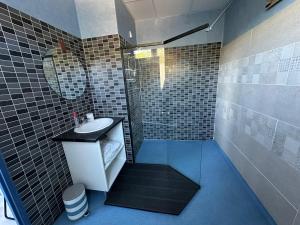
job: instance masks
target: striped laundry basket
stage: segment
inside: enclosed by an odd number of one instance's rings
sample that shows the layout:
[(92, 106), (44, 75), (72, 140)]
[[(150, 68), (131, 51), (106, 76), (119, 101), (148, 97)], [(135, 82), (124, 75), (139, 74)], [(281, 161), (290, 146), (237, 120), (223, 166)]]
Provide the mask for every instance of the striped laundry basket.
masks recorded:
[(68, 218), (73, 221), (78, 219), (82, 217), (83, 216), (88, 214), (88, 204), (84, 185), (82, 184), (74, 184), (65, 190), (63, 194), (63, 200), (67, 214)]

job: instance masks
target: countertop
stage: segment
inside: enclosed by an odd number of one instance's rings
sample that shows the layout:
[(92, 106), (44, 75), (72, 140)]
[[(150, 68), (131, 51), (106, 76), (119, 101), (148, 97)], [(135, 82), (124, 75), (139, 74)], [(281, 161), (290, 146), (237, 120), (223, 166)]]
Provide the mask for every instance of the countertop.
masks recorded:
[(101, 130), (95, 132), (83, 134), (81, 133), (75, 133), (73, 128), (68, 131), (67, 131), (52, 138), (53, 141), (60, 141), (79, 142), (96, 142), (101, 139), (105, 138), (106, 135), (111, 129), (124, 120), (124, 117), (104, 117), (107, 118), (111, 118), (113, 119), (113, 123), (109, 126)]

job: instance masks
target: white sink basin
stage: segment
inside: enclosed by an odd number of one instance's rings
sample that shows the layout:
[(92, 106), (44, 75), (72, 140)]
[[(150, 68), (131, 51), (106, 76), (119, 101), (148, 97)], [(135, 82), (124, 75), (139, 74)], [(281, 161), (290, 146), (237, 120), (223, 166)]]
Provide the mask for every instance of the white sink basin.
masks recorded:
[(79, 128), (75, 128), (74, 131), (76, 133), (90, 133), (98, 131), (103, 129), (109, 126), (113, 123), (113, 119), (109, 118), (99, 118), (101, 119), (96, 119), (90, 122), (85, 123), (80, 126)]

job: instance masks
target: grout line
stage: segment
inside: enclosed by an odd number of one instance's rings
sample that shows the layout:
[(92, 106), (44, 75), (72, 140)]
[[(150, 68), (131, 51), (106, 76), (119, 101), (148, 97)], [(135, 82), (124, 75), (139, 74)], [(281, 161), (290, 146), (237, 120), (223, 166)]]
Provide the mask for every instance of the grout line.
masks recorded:
[(176, 125), (165, 124), (163, 123), (155, 122), (151, 122), (143, 121), (143, 123), (147, 124), (151, 124), (162, 125), (170, 127), (176, 127)]
[[(251, 83), (240, 83), (236, 82), (238, 83), (230, 82), (220, 82), (217, 84), (223, 85), (225, 86), (226, 84), (241, 85), (250, 85), (265, 86), (275, 86), (290, 87), (300, 87), (300, 85), (296, 85), (280, 84), (275, 84), (277, 83), (271, 84), (267, 84)], [(292, 72), (294, 71), (290, 71), (288, 72)]]
[(156, 18), (158, 18), (158, 14), (156, 6), (154, 2), (154, 0), (151, 1), (152, 3), (153, 8)]
[(274, 133), (272, 139), (272, 143), (271, 150), (272, 148), (273, 147), (276, 135), (278, 125), (279, 121), (280, 120), (276, 120), (276, 123)]
[[(253, 39), (253, 35), (255, 27), (251, 29), (250, 34), (249, 46), (247, 47), (249, 47), (248, 52), (250, 55), (250, 56), (248, 56), (249, 57), (251, 57), (251, 55), (255, 55), (257, 54), (254, 54), (250, 51), (252, 51)], [(243, 57), (243, 59), (246, 58), (248, 57), (246, 55), (246, 57)]]
[(201, 141), (200, 157), (200, 170), (199, 179), (199, 183), (201, 186), (202, 175), (202, 171), (203, 167), (202, 169), (203, 157), (203, 149), (204, 141)]
[(297, 211), (297, 212), (293, 220), (292, 225), (297, 225), (295, 224), (296, 222), (297, 216), (300, 215), (299, 212), (299, 207)]
[[(286, 125), (294, 128), (295, 129), (300, 129), (300, 127), (295, 126), (284, 121), (282, 121), (274, 117), (261, 113), (251, 109), (235, 103), (230, 102), (226, 100), (222, 100), (228, 102), (230, 104), (238, 106), (238, 107), (246, 109), (260, 115), (262, 115), (269, 118), (276, 120), (275, 128), (273, 138), (272, 136), (272, 141), (271, 150), (272, 148), (273, 147), (276, 133), (279, 122), (280, 122)], [(286, 162), (291, 166), (293, 166), (291, 167), (298, 169), (294, 166), (296, 165), (290, 164), (292, 163)]]
[[(240, 153), (259, 173), (267, 180), (282, 197), (284, 199), (291, 205), (294, 210), (298, 212), (298, 210), (296, 206), (287, 199), (287, 198), (266, 176), (253, 164), (244, 152), (239, 149), (233, 142), (223, 135), (227, 141), (229, 141)], [(242, 177), (244, 177), (243, 175)]]
[(242, 108), (247, 109), (256, 113), (270, 118), (275, 120), (279, 120), (277, 121), (280, 122), (292, 127), (298, 129), (300, 129), (300, 127), (294, 125), (279, 119), (264, 113), (260, 112), (257, 111), (242, 105), (232, 102), (229, 101), (225, 99), (219, 97), (219, 100), (220, 98), (222, 102), (223, 101), (230, 103), (230, 104), (235, 105)]
[[(294, 45), (293, 52), (293, 56), (289, 57), (292, 58), (294, 57), (295, 49), (296, 44), (299, 44), (300, 42), (295, 40), (287, 44), (276, 46), (274, 47), (276, 48), (260, 51), (258, 51), (254, 53), (252, 53), (246, 56), (241, 56), (240, 58), (236, 58), (232, 59), (229, 61), (223, 62), (222, 65), (227, 64), (229, 64), (235, 62), (239, 62), (239, 61), (250, 57), (254, 57), (258, 55), (258, 54), (262, 54), (267, 53), (271, 51), (274, 51), (279, 50), (291, 45)], [(249, 42), (252, 46), (252, 41), (253, 33), (255, 28), (254, 28), (250, 31), (250, 42)], [(250, 51), (249, 49), (248, 51)]]

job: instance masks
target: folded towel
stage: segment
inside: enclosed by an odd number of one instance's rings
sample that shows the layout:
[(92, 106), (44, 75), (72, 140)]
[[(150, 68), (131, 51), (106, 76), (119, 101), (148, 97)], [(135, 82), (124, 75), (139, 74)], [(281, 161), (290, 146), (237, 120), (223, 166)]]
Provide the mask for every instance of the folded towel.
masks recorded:
[(107, 165), (113, 160), (120, 149), (121, 145), (121, 143), (107, 139), (104, 139), (104, 140), (100, 142), (100, 144), (104, 160), (104, 164)]

